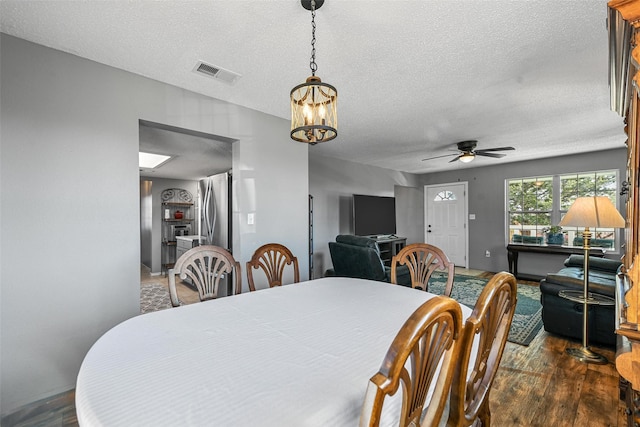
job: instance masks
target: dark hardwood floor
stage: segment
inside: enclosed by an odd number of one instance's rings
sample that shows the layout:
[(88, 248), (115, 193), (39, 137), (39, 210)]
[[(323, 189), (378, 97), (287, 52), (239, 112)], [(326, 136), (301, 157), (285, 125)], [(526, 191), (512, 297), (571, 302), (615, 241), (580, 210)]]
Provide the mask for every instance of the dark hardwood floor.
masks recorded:
[(582, 363), (565, 353), (566, 347), (580, 347), (579, 343), (566, 340), (541, 331), (528, 347), (507, 343), (501, 364), (491, 391), (492, 425), (497, 426), (626, 426), (618, 398), (618, 376), (613, 363), (614, 349), (591, 347), (609, 359), (610, 363), (606, 365), (594, 365)]
[[(492, 426), (497, 427), (528, 426), (579, 427), (591, 426), (598, 427), (626, 427), (623, 408), (618, 399), (618, 375), (613, 364), (614, 349), (593, 347), (597, 351), (607, 357), (611, 363), (604, 365), (591, 365), (582, 363), (564, 353), (567, 347), (579, 347), (580, 343), (554, 336), (542, 330), (528, 347), (507, 343), (501, 364), (491, 392)], [(73, 391), (34, 404), (2, 419), (2, 427), (26, 427), (77, 426)], [(185, 286), (178, 291), (182, 298), (188, 298), (189, 288)], [(142, 279), (160, 281), (165, 276), (146, 278)], [(484, 277), (490, 277), (492, 273), (477, 273)], [(526, 282), (536, 287), (536, 282)]]
[[(493, 426), (565, 426), (570, 427), (587, 426), (600, 427), (609, 426), (626, 427), (623, 405), (619, 401), (618, 383), (619, 377), (614, 365), (615, 349), (591, 346), (593, 350), (607, 357), (609, 363), (605, 365), (596, 365), (583, 363), (566, 354), (565, 350), (570, 347), (582, 347), (580, 342), (572, 341), (553, 335), (541, 330), (528, 347), (507, 342), (503, 357), (491, 391), (490, 400)], [(520, 284), (539, 286), (538, 282), (518, 280)], [(480, 277), (490, 278), (493, 273), (478, 273)]]

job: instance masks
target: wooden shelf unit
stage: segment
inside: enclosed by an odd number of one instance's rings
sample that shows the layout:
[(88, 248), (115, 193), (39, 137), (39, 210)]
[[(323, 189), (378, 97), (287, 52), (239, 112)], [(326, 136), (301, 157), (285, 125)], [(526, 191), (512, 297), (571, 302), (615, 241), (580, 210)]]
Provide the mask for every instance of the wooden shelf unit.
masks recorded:
[[(189, 191), (178, 188), (165, 189), (161, 194), (162, 235), (161, 236), (161, 272), (166, 273), (173, 267), (176, 261), (176, 228), (182, 225), (188, 225), (189, 234), (197, 233), (193, 225), (195, 221), (193, 217), (194, 213), (194, 202), (193, 196)], [(183, 212), (183, 218), (175, 218), (175, 214), (178, 210)]]
[(639, 207), (640, 193), (640, 106), (640, 0), (613, 0), (608, 3), (609, 58), (609, 71), (611, 94), (611, 108), (625, 118), (626, 125), (624, 129), (627, 136), (627, 175), (620, 193), (621, 197), (626, 197), (626, 218), (624, 254), (622, 258), (624, 266), (623, 274), (619, 275), (616, 296), (616, 331), (618, 335), (615, 365), (621, 377), (620, 386), (620, 397), (626, 405), (627, 425), (632, 426), (640, 425), (640, 239), (640, 211)]

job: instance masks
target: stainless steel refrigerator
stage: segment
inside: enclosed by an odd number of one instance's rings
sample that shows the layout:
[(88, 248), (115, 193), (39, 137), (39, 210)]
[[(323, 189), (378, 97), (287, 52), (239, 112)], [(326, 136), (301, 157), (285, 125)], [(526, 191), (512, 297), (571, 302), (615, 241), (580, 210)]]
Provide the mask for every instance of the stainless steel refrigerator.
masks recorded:
[(232, 252), (232, 245), (231, 214), (230, 210), (231, 206), (231, 172), (227, 172), (207, 177), (199, 182), (200, 186), (201, 201), (200, 224), (201, 244), (212, 245), (222, 247)]
[[(233, 254), (232, 245), (231, 212), (231, 196), (232, 198), (231, 176), (230, 172), (210, 176), (199, 182), (200, 188), (201, 205), (200, 212), (200, 226), (201, 244), (218, 246), (226, 249)], [(233, 278), (228, 276), (223, 278), (220, 284), (219, 296), (232, 295), (231, 285), (234, 283)]]

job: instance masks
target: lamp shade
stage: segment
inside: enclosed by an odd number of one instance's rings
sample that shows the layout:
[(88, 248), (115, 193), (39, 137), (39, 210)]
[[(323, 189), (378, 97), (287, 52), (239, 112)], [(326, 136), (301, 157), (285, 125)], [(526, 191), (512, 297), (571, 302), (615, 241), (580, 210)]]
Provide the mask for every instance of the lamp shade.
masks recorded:
[(625, 227), (625, 221), (608, 197), (600, 196), (594, 197), (580, 197), (576, 199), (560, 222), (559, 226), (593, 227), (596, 228), (621, 228)]

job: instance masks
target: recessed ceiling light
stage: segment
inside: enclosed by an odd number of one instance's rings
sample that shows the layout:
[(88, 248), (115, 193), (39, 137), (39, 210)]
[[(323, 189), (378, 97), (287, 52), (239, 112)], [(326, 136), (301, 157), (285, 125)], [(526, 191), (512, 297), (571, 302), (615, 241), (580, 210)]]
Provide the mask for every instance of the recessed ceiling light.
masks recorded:
[(139, 167), (146, 169), (152, 169), (157, 167), (161, 165), (167, 161), (171, 158), (171, 156), (156, 154), (151, 153), (139, 152)]

